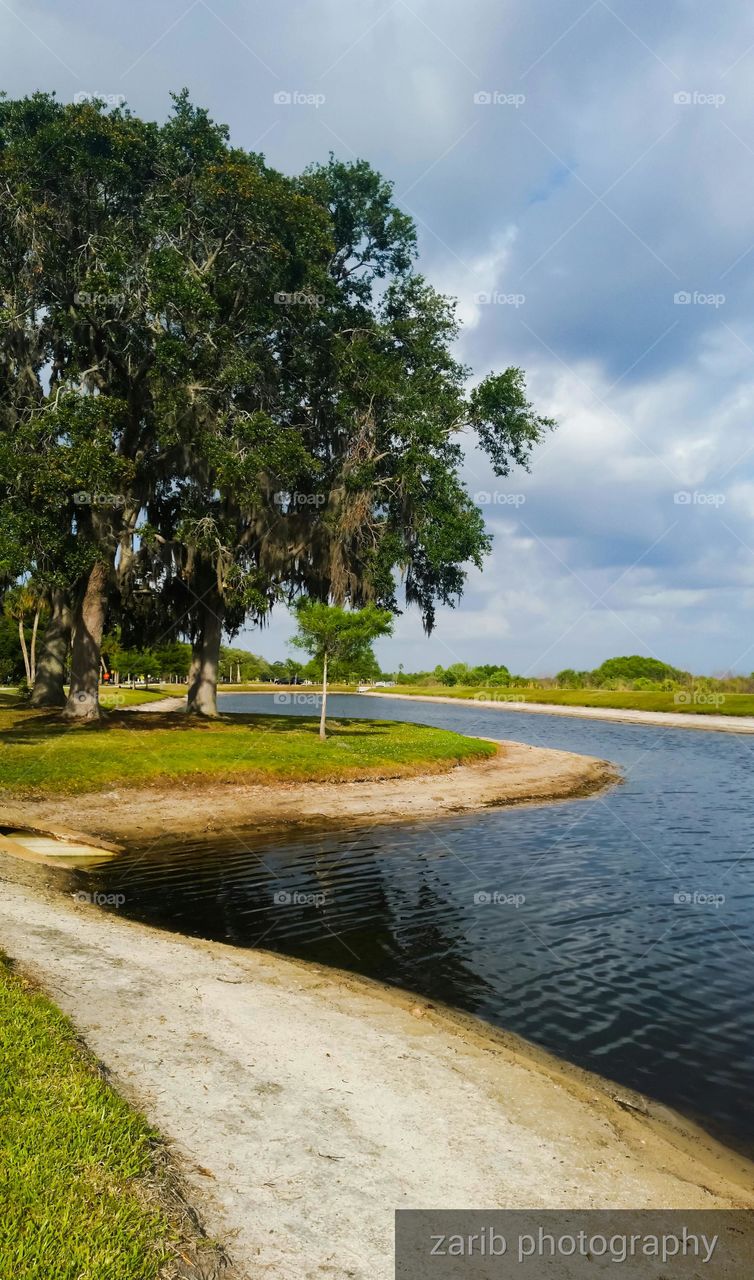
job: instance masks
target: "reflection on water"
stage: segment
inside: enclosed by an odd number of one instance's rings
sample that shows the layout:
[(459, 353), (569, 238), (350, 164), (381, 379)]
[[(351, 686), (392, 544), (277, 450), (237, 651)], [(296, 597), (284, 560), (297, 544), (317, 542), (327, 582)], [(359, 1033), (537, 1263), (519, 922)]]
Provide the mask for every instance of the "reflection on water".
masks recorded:
[[(212, 845), (136, 849), (115, 863), (76, 876), (76, 885), (126, 896), (124, 911), (134, 917), (241, 946), (268, 948), (354, 970), (458, 1006), (693, 1115), (737, 1145), (754, 1150), (754, 1106), (750, 1094), (754, 1049), (754, 921), (752, 885), (752, 743), (744, 737), (611, 724), (451, 706), (333, 697), (332, 714), (415, 720), (469, 732), (580, 751), (614, 760), (626, 770), (626, 784), (605, 795), (559, 805), (496, 811), (430, 823), (300, 834), (275, 841), (227, 831)], [(290, 706), (274, 708), (270, 696), (230, 695), (223, 709), (295, 712)]]

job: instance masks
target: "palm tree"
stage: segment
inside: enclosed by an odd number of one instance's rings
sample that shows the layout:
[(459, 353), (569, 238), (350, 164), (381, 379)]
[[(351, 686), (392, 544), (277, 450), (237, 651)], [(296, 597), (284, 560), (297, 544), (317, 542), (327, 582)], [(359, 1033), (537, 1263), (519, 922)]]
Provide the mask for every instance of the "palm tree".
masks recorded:
[[(24, 663), (27, 684), (30, 688), (34, 683), (36, 672), (36, 642), (39, 620), (42, 608), (43, 598), (30, 583), (16, 586), (7, 592), (3, 601), (3, 608), (7, 617), (17, 621), (20, 645)], [(25, 622), (28, 615), (33, 613), (31, 643), (30, 649), (27, 645), (25, 630)]]

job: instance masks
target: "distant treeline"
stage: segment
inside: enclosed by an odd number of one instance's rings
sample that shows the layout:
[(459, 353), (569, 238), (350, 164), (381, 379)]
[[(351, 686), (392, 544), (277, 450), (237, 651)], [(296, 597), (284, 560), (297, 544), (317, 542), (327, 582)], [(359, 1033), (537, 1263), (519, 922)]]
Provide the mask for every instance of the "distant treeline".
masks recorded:
[(552, 677), (537, 677), (512, 674), (505, 665), (487, 664), (474, 667), (460, 661), (447, 667), (437, 666), (432, 671), (416, 672), (399, 671), (395, 679), (401, 685), (483, 688), (542, 688), (671, 691), (689, 686), (717, 688), (730, 692), (754, 693), (754, 673), (747, 677), (728, 674), (715, 677), (697, 676), (653, 658), (632, 655), (610, 658), (592, 671), (563, 670)]
[[(632, 655), (610, 658), (592, 671), (565, 669), (550, 678), (513, 674), (504, 664), (471, 665), (461, 662), (427, 671), (407, 672), (402, 669), (392, 673), (382, 671), (376, 661), (366, 656), (357, 670), (334, 669), (335, 681), (395, 680), (399, 685), (431, 687), (506, 688), (540, 688), (669, 691), (690, 687), (717, 689), (728, 692), (754, 693), (754, 672), (748, 676), (730, 674), (698, 676), (652, 658)], [(107, 671), (118, 674), (122, 680), (148, 677), (156, 682), (185, 681), (191, 660), (191, 645), (179, 642), (141, 649), (123, 647), (117, 633), (103, 638), (102, 652)], [(315, 660), (303, 664), (289, 657), (270, 661), (241, 647), (221, 646), (219, 676), (222, 683), (247, 683), (291, 679), (321, 679), (321, 668)], [(18, 683), (24, 679), (24, 663), (16, 621), (0, 615), (0, 683)], [(26, 628), (27, 641), (30, 641), (30, 628)]]

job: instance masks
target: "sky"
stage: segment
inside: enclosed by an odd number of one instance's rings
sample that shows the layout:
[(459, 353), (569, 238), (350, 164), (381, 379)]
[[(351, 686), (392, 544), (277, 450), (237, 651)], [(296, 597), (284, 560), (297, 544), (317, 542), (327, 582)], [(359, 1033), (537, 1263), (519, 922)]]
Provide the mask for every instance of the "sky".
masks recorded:
[[(265, 154), (269, 163), (289, 174), (328, 157), (365, 158), (394, 183), (397, 202), (417, 221), (421, 270), (438, 289), (456, 296), (464, 325), (457, 352), (478, 377), (513, 364), (522, 367), (537, 411), (557, 419), (558, 429), (536, 450), (531, 471), (497, 479), (470, 447), (465, 475), (494, 535), (494, 549), (482, 572), (471, 570), (461, 606), (439, 611), (436, 632), (426, 639), (417, 614), (407, 611), (377, 653), (387, 668), (425, 669), (458, 661), (503, 663), (519, 674), (550, 674), (566, 667), (589, 669), (615, 654), (642, 653), (700, 673), (754, 670), (754, 306), (754, 8), (729, 0), (710, 6), (678, 0), (347, 0), (134, 0), (118, 5), (85, 0), (0, 0), (0, 84), (10, 96), (51, 89), (67, 102), (84, 93), (122, 100), (141, 116), (164, 119), (171, 92), (187, 85), (195, 102), (229, 125), (234, 143)], [(292, 624), (283, 609), (262, 632), (247, 629), (238, 642), (270, 658), (285, 656)]]

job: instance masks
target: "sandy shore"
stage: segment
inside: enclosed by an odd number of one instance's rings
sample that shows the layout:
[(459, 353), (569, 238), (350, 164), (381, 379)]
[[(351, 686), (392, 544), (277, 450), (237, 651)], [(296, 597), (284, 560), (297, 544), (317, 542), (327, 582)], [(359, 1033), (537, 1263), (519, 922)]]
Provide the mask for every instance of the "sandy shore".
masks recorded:
[(389, 697), (415, 703), (431, 702), (459, 706), (467, 706), (492, 710), (548, 714), (672, 728), (695, 729), (736, 733), (754, 733), (754, 717), (726, 716), (710, 714), (651, 712), (634, 710), (594, 707), (577, 707), (554, 704), (485, 699), (464, 699), (438, 695), (407, 695), (391, 691), (376, 693), (371, 690), (367, 696), (374, 698)]
[(498, 754), (490, 759), (426, 775), (355, 782), (256, 785), (207, 783), (198, 788), (190, 778), (161, 785), (14, 802), (7, 799), (0, 807), (0, 824), (65, 827), (115, 840), (171, 835), (197, 834), (252, 827), (257, 831), (338, 821), (352, 825), (439, 817), (487, 807), (553, 801), (588, 795), (617, 783), (622, 775), (614, 765), (596, 758), (514, 743), (500, 743)]
[(349, 1276), (356, 1280), (388, 1280), (392, 1275), (393, 1210), (397, 1207), (714, 1207), (754, 1205), (753, 1167), (662, 1109), (601, 1080), (570, 1068), (512, 1038), (405, 994), (321, 967), (164, 933), (49, 894), (41, 887), (39, 871), (1, 856), (0, 945), (47, 989), (112, 1073), (115, 1085), (139, 1106), (172, 1144), (209, 1232), (228, 1247), (242, 1277), (293, 1280)]

